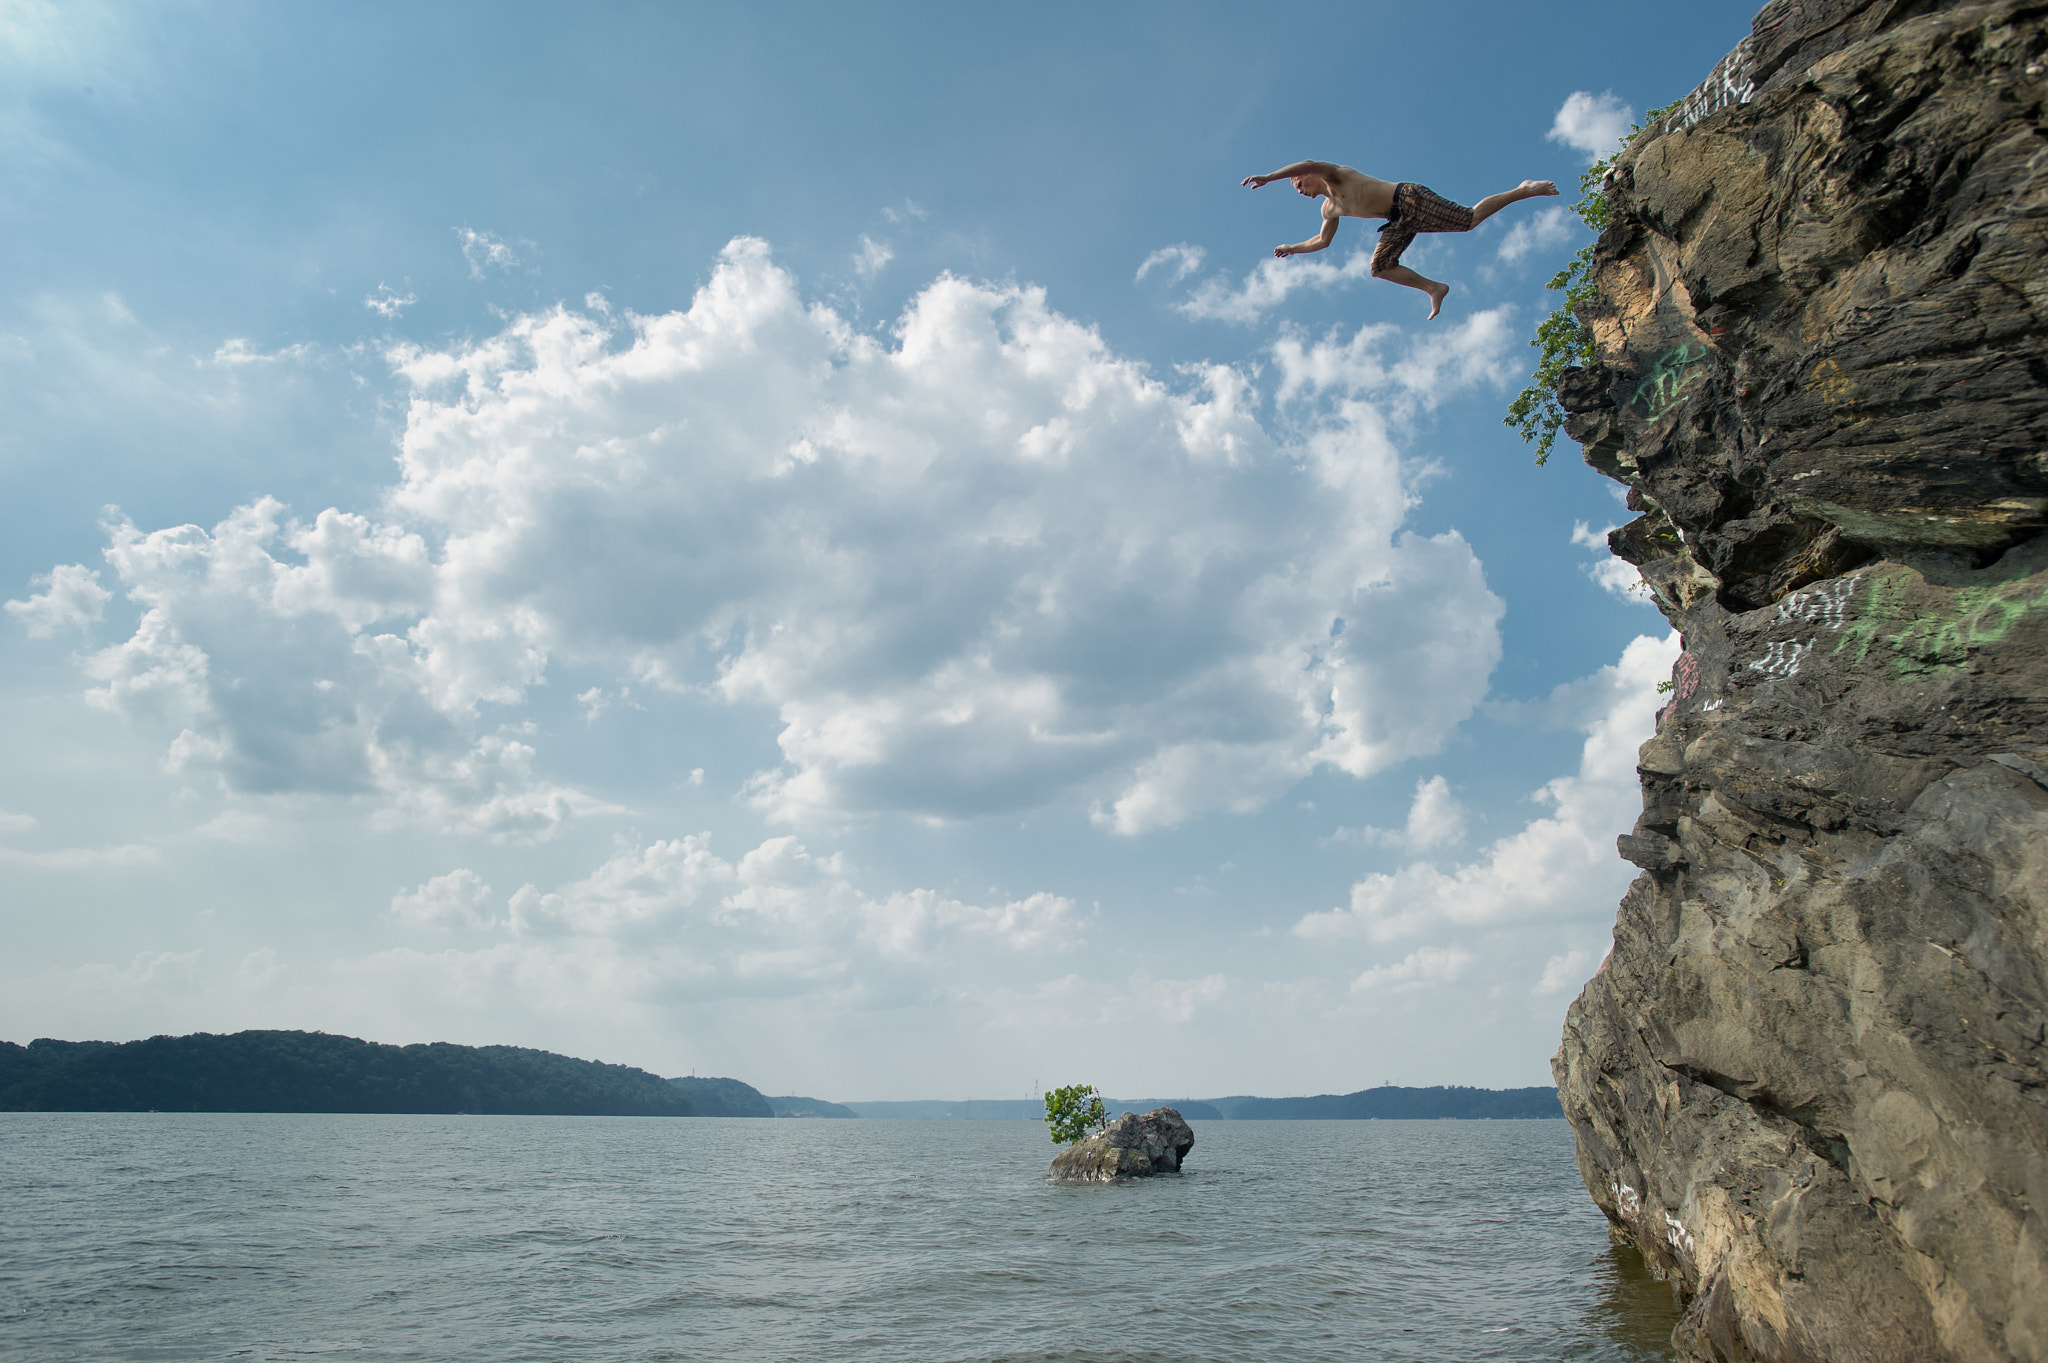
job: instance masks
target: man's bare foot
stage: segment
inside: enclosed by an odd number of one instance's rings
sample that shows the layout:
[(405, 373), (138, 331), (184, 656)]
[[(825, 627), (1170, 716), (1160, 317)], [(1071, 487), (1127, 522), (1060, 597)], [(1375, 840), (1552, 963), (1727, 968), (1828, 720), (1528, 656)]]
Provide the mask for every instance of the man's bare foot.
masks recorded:
[(1433, 320), (1438, 316), (1443, 303), (1450, 290), (1450, 285), (1442, 283), (1438, 283), (1425, 289), (1432, 301), (1432, 306), (1427, 320)]
[(1559, 192), (1554, 182), (1548, 181), (1525, 180), (1519, 188), (1523, 197), (1535, 197), (1556, 196)]

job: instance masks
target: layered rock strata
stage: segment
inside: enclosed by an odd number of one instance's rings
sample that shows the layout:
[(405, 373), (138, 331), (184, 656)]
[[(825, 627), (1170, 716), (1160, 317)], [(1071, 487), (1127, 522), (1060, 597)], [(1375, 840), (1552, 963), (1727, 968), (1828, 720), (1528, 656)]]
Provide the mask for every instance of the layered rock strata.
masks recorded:
[(1639, 518), (1610, 536), (1685, 641), (1655, 737), (1640, 751), (1644, 811), (1620, 850), (1642, 870), (1622, 903), (1611, 956), (1571, 1009), (1555, 1070), (1588, 1188), (1615, 1228), (1691, 1299), (1675, 1339), (1684, 1357), (1729, 1360), (2048, 1360), (2048, 535), (2048, 4), (1777, 0), (1703, 87), (1620, 156), (1609, 184), (1614, 221), (1596, 249), (1597, 302), (1583, 311), (1599, 356), (1559, 391), (1589, 464), (1626, 484)]
[(1130, 1178), (1178, 1171), (1194, 1142), (1194, 1133), (1175, 1108), (1162, 1106), (1142, 1115), (1126, 1112), (1100, 1132), (1075, 1143), (1055, 1158), (1049, 1175), (1058, 1181), (1111, 1183)]

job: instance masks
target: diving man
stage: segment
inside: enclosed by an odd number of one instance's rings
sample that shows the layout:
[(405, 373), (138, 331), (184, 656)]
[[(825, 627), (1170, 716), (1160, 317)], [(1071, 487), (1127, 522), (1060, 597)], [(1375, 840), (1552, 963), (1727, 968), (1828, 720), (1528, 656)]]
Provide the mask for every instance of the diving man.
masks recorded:
[(1489, 196), (1467, 209), (1418, 184), (1385, 182), (1341, 164), (1304, 160), (1267, 175), (1248, 176), (1241, 184), (1254, 188), (1287, 178), (1303, 196), (1323, 199), (1321, 233), (1308, 241), (1275, 247), (1274, 255), (1282, 257), (1322, 250), (1333, 242), (1340, 217), (1385, 218), (1371, 262), (1371, 275), (1423, 291), (1431, 298), (1430, 320), (1438, 316), (1450, 285), (1426, 278), (1398, 261), (1419, 232), (1466, 232), (1509, 204), (1527, 198), (1558, 195), (1554, 182), (1527, 180), (1514, 189)]

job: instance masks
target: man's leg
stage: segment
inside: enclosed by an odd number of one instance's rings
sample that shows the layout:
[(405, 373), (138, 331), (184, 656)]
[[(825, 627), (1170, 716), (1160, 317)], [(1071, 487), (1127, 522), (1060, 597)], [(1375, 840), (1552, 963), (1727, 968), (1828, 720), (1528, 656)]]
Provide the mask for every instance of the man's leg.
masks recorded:
[(1529, 180), (1514, 189), (1490, 196), (1479, 201), (1472, 209), (1472, 220), (1474, 227), (1507, 205), (1527, 198), (1556, 196), (1559, 192), (1553, 182)]
[(1449, 285), (1428, 279), (1405, 265), (1395, 264), (1372, 271), (1375, 277), (1420, 290), (1428, 294), (1431, 300), (1430, 320), (1436, 318), (1450, 289)]

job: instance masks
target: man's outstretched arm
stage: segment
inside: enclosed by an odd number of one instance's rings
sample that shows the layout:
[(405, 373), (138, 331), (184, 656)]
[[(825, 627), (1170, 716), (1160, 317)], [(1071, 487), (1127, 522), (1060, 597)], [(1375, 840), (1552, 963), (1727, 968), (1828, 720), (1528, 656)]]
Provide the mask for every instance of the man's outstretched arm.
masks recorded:
[(1324, 217), (1322, 230), (1317, 237), (1302, 243), (1276, 247), (1274, 251), (1275, 256), (1282, 257), (1319, 251), (1329, 246), (1334, 239), (1340, 220), (1334, 216)]
[(1298, 162), (1267, 175), (1252, 175), (1241, 182), (1244, 187), (1259, 187), (1278, 180), (1289, 179), (1298, 175), (1314, 175), (1328, 180), (1338, 168), (1332, 163), (1306, 160)]

